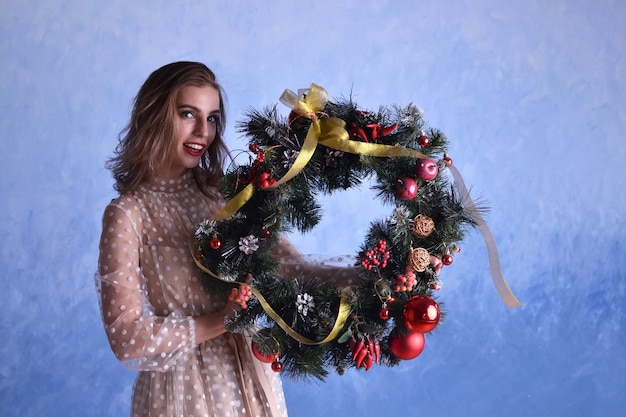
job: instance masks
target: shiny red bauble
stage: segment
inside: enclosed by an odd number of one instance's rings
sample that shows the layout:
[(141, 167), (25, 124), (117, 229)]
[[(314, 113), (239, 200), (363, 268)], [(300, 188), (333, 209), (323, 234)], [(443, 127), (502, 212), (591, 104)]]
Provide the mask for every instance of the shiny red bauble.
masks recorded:
[(209, 244), (212, 249), (216, 250), (220, 248), (222, 243), (220, 239), (216, 237), (210, 240)]
[(438, 172), (438, 168), (437, 164), (434, 160), (429, 158), (419, 159), (415, 166), (415, 172), (418, 178), (422, 180), (428, 181), (432, 180), (437, 176)]
[(417, 182), (414, 179), (406, 177), (408, 178), (402, 178), (397, 180), (396, 185), (396, 195), (398, 199), (406, 201), (415, 198), (417, 194), (418, 188)]
[(410, 360), (415, 358), (421, 354), (425, 345), (424, 333), (411, 332), (404, 335), (395, 329), (390, 335), (388, 344), (391, 352), (400, 359), (405, 360)]
[(421, 147), (425, 147), (429, 145), (430, 143), (430, 138), (424, 134), (417, 138), (418, 143)]
[(432, 298), (425, 296), (413, 296), (405, 305), (403, 311), (403, 316), (406, 327), (414, 332), (425, 333), (429, 332), (435, 328), (439, 322), (440, 318), (440, 309), (437, 303)]
[(255, 357), (262, 362), (267, 363), (273, 363), (275, 359), (276, 355), (272, 353), (265, 354), (259, 351), (256, 342), (252, 341), (251, 346), (252, 351)]
[(442, 263), (445, 265), (451, 265), (453, 261), (453, 256), (449, 254), (446, 254), (442, 256)]
[(275, 372), (281, 372), (283, 367), (282, 363), (278, 360), (274, 360), (271, 365), (271, 369)]
[(306, 123), (311, 122), (309, 118), (303, 116), (297, 112), (292, 110), (289, 114), (288, 117), (288, 122), (290, 126), (298, 125), (301, 126), (305, 124)]
[(384, 320), (388, 320), (390, 317), (390, 313), (388, 308), (384, 307), (379, 311), (379, 315), (380, 319)]

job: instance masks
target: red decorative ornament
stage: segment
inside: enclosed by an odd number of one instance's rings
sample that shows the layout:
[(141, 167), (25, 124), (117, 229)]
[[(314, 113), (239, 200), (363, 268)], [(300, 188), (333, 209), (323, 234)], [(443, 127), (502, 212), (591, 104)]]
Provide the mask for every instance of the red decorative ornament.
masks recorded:
[(267, 229), (263, 229), (262, 234), (263, 237), (266, 238), (270, 237), (271, 235), (271, 231)]
[(411, 178), (406, 177), (397, 180), (396, 185), (396, 195), (399, 199), (404, 201), (409, 200), (415, 198), (417, 194), (418, 188), (417, 182)]
[(276, 358), (271, 364), (271, 369), (275, 372), (281, 372), (283, 366), (281, 362)]
[(365, 126), (370, 130), (370, 134), (372, 139), (375, 140), (377, 139), (381, 128), (379, 124), (369, 124)]
[(429, 158), (419, 159), (415, 167), (416, 176), (422, 180), (428, 181), (432, 180), (437, 176), (438, 172), (438, 168), (437, 164), (434, 160)]
[(382, 127), (380, 130), (380, 135), (382, 136), (386, 136), (390, 134), (394, 131), (395, 131), (398, 125), (397, 123), (393, 123), (395, 124), (386, 127)]
[(425, 147), (429, 145), (430, 143), (430, 138), (424, 134), (423, 134), (417, 139), (418, 143), (421, 147)]
[(425, 333), (429, 332), (435, 328), (439, 322), (440, 318), (440, 309), (437, 303), (432, 298), (425, 296), (413, 296), (405, 305), (403, 311), (403, 316), (406, 327), (414, 332)]
[(308, 119), (297, 112), (292, 110), (288, 115), (288, 119), (289, 125), (291, 125), (295, 123), (301, 124), (305, 123)]
[(374, 140), (381, 136), (386, 136), (392, 133), (397, 127), (397, 123), (394, 123), (393, 125), (385, 127), (382, 127), (378, 124), (367, 124), (366, 127), (371, 130), (370, 131), (371, 138)]
[(446, 254), (442, 256), (442, 263), (445, 265), (449, 265), (453, 263), (453, 256), (449, 254)]
[(209, 244), (212, 249), (216, 250), (220, 248), (222, 243), (220, 239), (216, 237), (215, 237), (210, 240)]
[(379, 312), (379, 315), (380, 319), (384, 320), (388, 320), (390, 318), (390, 314), (389, 309), (385, 306), (383, 306)]
[(400, 359), (405, 360), (410, 360), (415, 358), (421, 354), (425, 345), (425, 339), (423, 333), (411, 332), (404, 334), (401, 333), (395, 328), (390, 335), (388, 344), (391, 352)]
[(264, 354), (258, 350), (258, 346), (256, 342), (252, 341), (251, 346), (252, 351), (255, 357), (262, 362), (267, 363), (273, 363), (276, 357), (277, 356), (273, 353)]
[(359, 126), (355, 123), (353, 121), (352, 126), (353, 127), (349, 130), (349, 134), (350, 138), (358, 138), (364, 141), (365, 142), (369, 142), (366, 134), (364, 129)]

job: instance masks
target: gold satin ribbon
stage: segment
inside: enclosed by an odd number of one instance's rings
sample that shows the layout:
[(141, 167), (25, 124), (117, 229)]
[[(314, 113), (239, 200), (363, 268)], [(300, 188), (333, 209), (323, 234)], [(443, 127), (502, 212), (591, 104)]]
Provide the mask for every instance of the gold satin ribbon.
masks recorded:
[(490, 270), (493, 282), (497, 291), (501, 298), (510, 309), (522, 305), (516, 297), (511, 290), (505, 278), (501, 268), (497, 246), (495, 239), (490, 229), (471, 198), (460, 173), (452, 164), (449, 168), (452, 173), (461, 198), (461, 202), (474, 219), (487, 247)]
[[(196, 256), (193, 256), (194, 262), (198, 268), (212, 277), (224, 282), (235, 283), (241, 285), (245, 285), (250, 287), (253, 295), (258, 299), (265, 312), (292, 338), (303, 344), (310, 345), (319, 345), (327, 343), (338, 337), (350, 313), (350, 304), (348, 295), (350, 290), (349, 286), (342, 290), (338, 314), (333, 327), (328, 335), (322, 341), (314, 341), (301, 335), (289, 326), (278, 313), (274, 310), (261, 293), (257, 289), (246, 283), (229, 281), (223, 279), (204, 266)], [(195, 246), (195, 239), (194, 235), (189, 235), (189, 245), (192, 255), (196, 255)]]
[(224, 220), (232, 216), (236, 212), (251, 198), (254, 193), (254, 184), (249, 184), (242, 190), (226, 204), (222, 208), (222, 209), (213, 215), (210, 219), (215, 221)]

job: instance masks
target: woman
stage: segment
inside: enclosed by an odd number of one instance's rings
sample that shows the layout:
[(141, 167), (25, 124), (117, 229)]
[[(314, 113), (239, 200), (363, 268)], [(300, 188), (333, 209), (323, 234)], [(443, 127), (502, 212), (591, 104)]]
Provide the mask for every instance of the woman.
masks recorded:
[(215, 187), (221, 175), (226, 148), (222, 138), (225, 123), (224, 94), (212, 71), (203, 64), (191, 62), (176, 62), (162, 67), (151, 74), (140, 89), (135, 99), (130, 121), (108, 166), (112, 171), (119, 196), (107, 206), (104, 213), (97, 281), (104, 325), (112, 350), (120, 361), (139, 372), (133, 391), (131, 416), (287, 416), (280, 379), (266, 365), (253, 358), (248, 344), (241, 335), (234, 335), (226, 331), (223, 319), (246, 302), (242, 299), (231, 301), (209, 294), (201, 285), (201, 272), (195, 267), (186, 240), (201, 221), (216, 212), (223, 204)]

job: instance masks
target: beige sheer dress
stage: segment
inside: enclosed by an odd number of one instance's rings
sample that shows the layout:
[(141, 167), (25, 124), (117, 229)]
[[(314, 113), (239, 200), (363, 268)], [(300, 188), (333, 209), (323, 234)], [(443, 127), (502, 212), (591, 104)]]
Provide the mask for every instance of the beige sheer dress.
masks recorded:
[(133, 391), (131, 416), (195, 417), (286, 416), (287, 412), (279, 375), (271, 371), (270, 366), (254, 359), (245, 336), (228, 333), (202, 343), (196, 343), (193, 317), (220, 310), (226, 300), (210, 296), (200, 285), (200, 272), (195, 266), (188, 247), (188, 237), (202, 220), (211, 216), (222, 205), (201, 193), (189, 173), (176, 180), (159, 180), (129, 195), (121, 196), (110, 203), (104, 212), (98, 272), (96, 278), (105, 329), (112, 349), (118, 359), (129, 368), (139, 371)]

